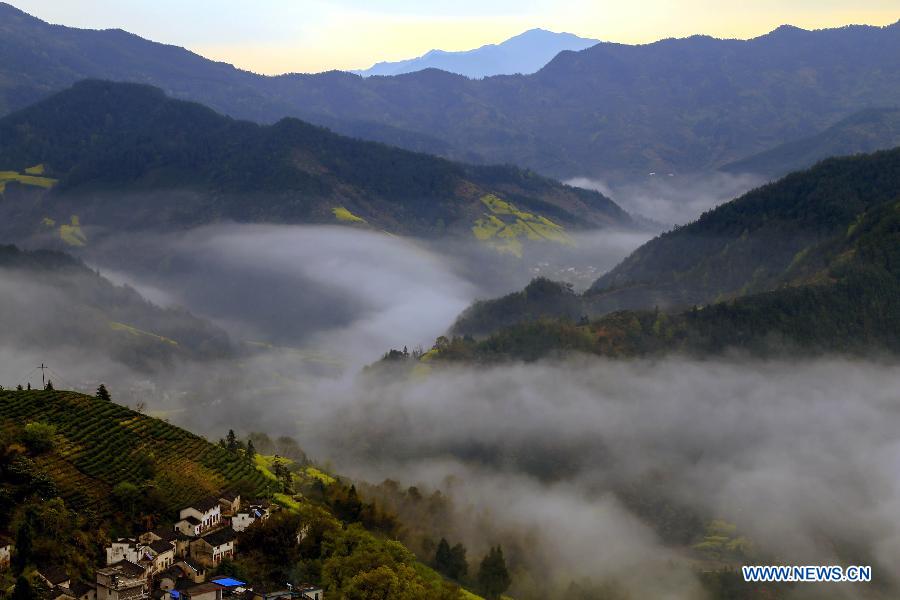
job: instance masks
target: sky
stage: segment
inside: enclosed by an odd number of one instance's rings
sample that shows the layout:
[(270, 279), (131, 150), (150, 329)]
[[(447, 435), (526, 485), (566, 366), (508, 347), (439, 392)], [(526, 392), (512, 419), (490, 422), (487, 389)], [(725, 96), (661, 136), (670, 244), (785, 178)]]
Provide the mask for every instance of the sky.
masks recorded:
[(855, 24), (887, 25), (900, 19), (898, 0), (633, 0), (456, 0), (452, 3), (404, 0), (147, 0), (11, 0), (19, 8), (48, 22), (84, 28), (121, 28), (152, 40), (183, 46), (209, 58), (229, 62), (241, 68), (267, 74), (365, 68), (379, 61), (412, 58), (432, 49), (464, 50), (502, 41), (533, 27), (574, 33), (585, 37), (624, 43), (645, 43), (668, 37), (682, 37), (698, 33), (731, 38), (753, 38), (786, 23), (809, 29)]

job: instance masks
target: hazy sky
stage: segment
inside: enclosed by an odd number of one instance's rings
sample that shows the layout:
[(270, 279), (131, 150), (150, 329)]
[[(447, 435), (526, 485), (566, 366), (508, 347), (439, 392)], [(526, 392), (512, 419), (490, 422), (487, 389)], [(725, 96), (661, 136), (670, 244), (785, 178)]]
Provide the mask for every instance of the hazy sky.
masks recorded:
[(809, 29), (857, 23), (884, 25), (900, 20), (899, 0), (643, 0), (462, 0), (434, 2), (419, 0), (117, 0), (11, 0), (15, 6), (49, 22), (88, 28), (122, 28), (150, 39), (183, 46), (209, 57), (262, 73), (302, 72), (369, 67), (375, 61), (411, 58), (433, 48), (460, 50), (501, 41), (534, 26), (610, 41), (637, 43), (701, 33), (722, 37), (752, 38), (786, 22)]

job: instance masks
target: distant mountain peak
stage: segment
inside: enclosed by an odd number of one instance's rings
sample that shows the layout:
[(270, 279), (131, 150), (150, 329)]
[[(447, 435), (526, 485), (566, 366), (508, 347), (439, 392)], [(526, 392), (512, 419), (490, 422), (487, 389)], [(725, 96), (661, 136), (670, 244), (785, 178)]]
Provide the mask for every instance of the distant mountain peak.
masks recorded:
[(352, 71), (362, 76), (391, 76), (431, 69), (438, 69), (472, 78), (478, 78), (496, 75), (527, 74), (536, 72), (561, 52), (582, 50), (598, 43), (598, 41), (563, 32), (559, 33), (540, 28), (532, 28), (497, 44), (487, 44), (475, 49), (463, 51), (449, 51), (433, 49), (416, 58), (393, 62), (380, 62), (368, 69)]

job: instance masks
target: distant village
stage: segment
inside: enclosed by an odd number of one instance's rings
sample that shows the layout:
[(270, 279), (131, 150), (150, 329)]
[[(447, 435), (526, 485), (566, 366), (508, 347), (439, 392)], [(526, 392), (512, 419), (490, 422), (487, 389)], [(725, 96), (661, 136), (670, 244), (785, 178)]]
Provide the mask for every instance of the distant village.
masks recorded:
[[(264, 501), (242, 504), (240, 495), (228, 491), (217, 496), (211, 496), (181, 509), (173, 527), (163, 527), (148, 531), (135, 538), (116, 539), (106, 549), (106, 566), (96, 569), (96, 581), (92, 583), (73, 581), (63, 567), (44, 566), (38, 569), (37, 574), (52, 591), (49, 599), (57, 600), (323, 600), (323, 589), (314, 585), (284, 585), (282, 589), (259, 589), (227, 576), (206, 577), (225, 559), (233, 558), (238, 552), (237, 534), (256, 522), (264, 520), (281, 507)], [(0, 538), (0, 568), (9, 568), (13, 542)], [(297, 531), (298, 542), (302, 540), (304, 531)]]

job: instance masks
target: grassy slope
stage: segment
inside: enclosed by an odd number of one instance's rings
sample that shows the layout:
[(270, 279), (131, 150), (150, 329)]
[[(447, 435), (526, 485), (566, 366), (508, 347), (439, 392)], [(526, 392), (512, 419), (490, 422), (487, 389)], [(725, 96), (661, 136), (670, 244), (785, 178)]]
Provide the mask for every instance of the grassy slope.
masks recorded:
[(164, 494), (167, 504), (161, 511), (172, 512), (186, 504), (227, 488), (242, 487), (264, 495), (270, 484), (264, 475), (217, 445), (178, 427), (110, 402), (73, 392), (19, 391), (1, 391), (0, 396), (0, 429), (10, 433), (31, 422), (39, 421), (56, 425), (58, 441), (54, 450), (37, 458), (36, 462), (56, 483), (62, 497), (73, 508), (90, 508), (102, 513), (110, 511), (110, 491), (118, 482), (141, 482), (137, 458), (149, 454), (154, 457), (157, 472), (151, 480)]

